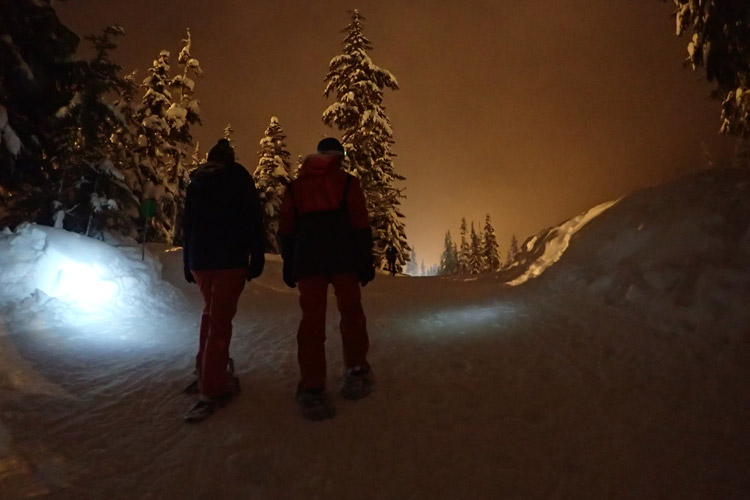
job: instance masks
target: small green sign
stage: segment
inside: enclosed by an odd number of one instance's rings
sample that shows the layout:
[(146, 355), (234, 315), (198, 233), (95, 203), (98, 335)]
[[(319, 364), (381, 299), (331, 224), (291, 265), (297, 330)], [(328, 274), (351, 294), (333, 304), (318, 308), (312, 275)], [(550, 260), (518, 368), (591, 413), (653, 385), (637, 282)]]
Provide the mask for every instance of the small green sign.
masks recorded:
[(145, 219), (153, 218), (156, 213), (157, 204), (156, 206), (156, 200), (152, 199), (147, 199), (142, 202), (140, 209), (140, 215)]

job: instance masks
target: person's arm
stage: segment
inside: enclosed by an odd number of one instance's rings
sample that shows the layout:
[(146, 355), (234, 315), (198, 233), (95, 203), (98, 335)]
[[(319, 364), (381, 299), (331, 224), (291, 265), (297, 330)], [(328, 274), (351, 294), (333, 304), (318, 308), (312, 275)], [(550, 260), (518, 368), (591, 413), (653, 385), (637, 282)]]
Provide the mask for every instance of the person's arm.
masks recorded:
[(183, 256), (184, 274), (185, 278), (188, 283), (194, 283), (195, 281), (190, 269), (190, 254), (193, 236), (194, 226), (194, 203), (190, 187), (190, 186), (187, 187), (185, 211), (183, 217)]
[(372, 252), (373, 246), (373, 242), (372, 231), (367, 210), (365, 197), (359, 181), (356, 177), (351, 179), (349, 189), (347, 195), (347, 208), (350, 223), (354, 231), (354, 236), (360, 265), (358, 275), (361, 284), (364, 286), (375, 277)]
[(283, 263), (283, 280), (287, 286), (294, 288), (296, 284), (294, 273), (294, 259), (295, 243), (294, 239), (296, 214), (293, 199), (291, 186), (288, 186), (283, 196), (279, 217), (279, 226), (277, 236)]
[(265, 229), (261, 204), (259, 195), (255, 186), (254, 180), (248, 172), (249, 179), (249, 183), (247, 187), (247, 197), (250, 234), (249, 248), (250, 254), (250, 263), (247, 276), (248, 280), (260, 276), (263, 270), (265, 262)]

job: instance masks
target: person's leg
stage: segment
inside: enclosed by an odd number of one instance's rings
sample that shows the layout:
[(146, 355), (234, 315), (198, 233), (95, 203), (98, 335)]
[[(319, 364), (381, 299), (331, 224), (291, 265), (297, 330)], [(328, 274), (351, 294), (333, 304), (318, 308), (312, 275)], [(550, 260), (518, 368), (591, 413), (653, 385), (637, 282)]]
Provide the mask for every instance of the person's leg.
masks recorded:
[(366, 358), (369, 347), (369, 339), (366, 327), (366, 319), (361, 302), (361, 287), (355, 274), (337, 274), (331, 276), (331, 281), (334, 287), (338, 309), (341, 315), (340, 328), (344, 353), (344, 362), (347, 369), (355, 367), (370, 368)]
[(202, 366), (206, 340), (208, 336), (210, 325), (210, 313), (212, 301), (212, 295), (211, 290), (213, 285), (214, 271), (208, 270), (202, 271), (191, 271), (198, 285), (204, 301), (204, 308), (202, 312), (199, 334), (199, 347), (195, 363), (195, 372), (198, 376)]
[(324, 389), (326, 384), (325, 333), (325, 319), (327, 300), (328, 276), (305, 276), (298, 279), (298, 285), (300, 293), (299, 302), (302, 313), (297, 335), (298, 351), (298, 361), (300, 369), (300, 375), (299, 390)]
[[(210, 398), (224, 395), (229, 392), (229, 388), (227, 376), (227, 367), (232, 330), (232, 321), (237, 309), (238, 299), (244, 287), (246, 278), (246, 268), (213, 271), (214, 275), (210, 285), (209, 328), (203, 349), (202, 362), (199, 375), (199, 384), (201, 396)], [(198, 282), (203, 291), (203, 285)]]

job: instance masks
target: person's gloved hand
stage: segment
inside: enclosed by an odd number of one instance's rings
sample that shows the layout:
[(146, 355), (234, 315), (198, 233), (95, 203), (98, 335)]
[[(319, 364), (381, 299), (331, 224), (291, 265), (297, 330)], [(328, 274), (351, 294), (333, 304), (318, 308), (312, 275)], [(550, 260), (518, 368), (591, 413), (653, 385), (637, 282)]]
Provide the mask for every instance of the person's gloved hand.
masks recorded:
[(184, 267), (184, 272), (185, 280), (189, 283), (195, 283), (195, 279), (191, 271), (188, 267)]
[(296, 281), (294, 277), (293, 267), (290, 261), (284, 259), (283, 268), (283, 280), (286, 285), (291, 288), (296, 288)]
[(246, 279), (249, 281), (260, 276), (263, 271), (265, 263), (265, 254), (258, 254), (260, 255), (251, 256), (251, 260), (248, 266)]
[(358, 274), (358, 279), (360, 283), (364, 288), (368, 283), (374, 279), (375, 275), (375, 269), (372, 264), (368, 263), (363, 265), (360, 270)]

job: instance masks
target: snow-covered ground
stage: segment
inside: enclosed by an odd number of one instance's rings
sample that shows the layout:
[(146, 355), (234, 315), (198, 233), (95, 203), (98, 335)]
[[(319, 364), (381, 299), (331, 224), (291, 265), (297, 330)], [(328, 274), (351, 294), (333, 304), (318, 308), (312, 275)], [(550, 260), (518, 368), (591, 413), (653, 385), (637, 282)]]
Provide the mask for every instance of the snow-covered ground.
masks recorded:
[[(201, 300), (196, 288), (183, 282), (180, 251), (151, 245), (143, 262), (139, 248), (117, 248), (54, 229), (28, 226), (0, 235), (0, 498), (220, 499), (750, 499), (750, 181), (746, 174), (713, 171), (672, 184), (636, 193), (589, 218), (562, 224), (514, 273), (474, 277), (419, 278), (380, 276), (363, 290), (378, 390), (368, 399), (353, 403), (335, 396), (338, 413), (334, 420), (312, 423), (300, 417), (293, 399), (297, 376), (295, 334), (298, 319), (297, 292), (282, 285), (279, 260), (270, 255), (264, 275), (246, 286), (237, 315), (232, 350), (244, 392), (203, 424), (185, 425), (181, 419), (193, 400), (180, 391), (190, 379)], [(328, 353), (331, 388), (337, 388), (342, 368), (337, 312), (330, 301)], [(534, 277), (516, 287), (503, 284), (535, 265)]]

